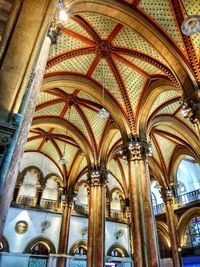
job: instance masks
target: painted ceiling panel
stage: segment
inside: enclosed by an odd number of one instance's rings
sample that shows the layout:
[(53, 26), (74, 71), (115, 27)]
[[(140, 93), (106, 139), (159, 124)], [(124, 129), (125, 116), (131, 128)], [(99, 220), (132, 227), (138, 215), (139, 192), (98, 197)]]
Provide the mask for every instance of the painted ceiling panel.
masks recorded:
[(39, 110), (35, 112), (35, 116), (44, 116), (46, 115), (59, 116), (62, 110), (65, 105), (65, 103), (60, 103), (52, 105), (51, 105), (42, 109)]
[[(76, 126), (86, 137), (89, 141), (90, 139), (90, 138), (87, 130), (85, 126), (85, 124), (79, 114), (76, 109), (72, 106), (70, 112), (70, 122)], [(68, 120), (69, 120), (69, 109), (68, 111), (65, 115), (64, 118)]]
[(165, 125), (167, 126), (161, 125), (159, 126), (157, 126), (156, 129), (163, 131), (165, 131), (174, 135), (175, 136), (176, 136), (185, 141), (186, 141), (185, 137), (180, 133), (172, 128), (172, 127)]
[(166, 106), (160, 110), (157, 114), (159, 115), (164, 114), (172, 114), (180, 107), (179, 100), (171, 104)]
[(112, 72), (111, 71), (109, 66), (105, 59), (102, 59), (98, 64), (96, 67), (96, 68), (92, 75), (92, 78), (101, 83), (105, 86), (108, 90), (115, 98), (120, 103), (122, 107), (124, 107), (124, 103), (119, 87), (115, 78)]
[(121, 64), (120, 61), (119, 61), (115, 59), (116, 64), (118, 68), (120, 71), (120, 73), (123, 78), (124, 83), (128, 92), (129, 98), (130, 98), (133, 109), (135, 109), (141, 92), (146, 80), (143, 76), (136, 72), (135, 72), (125, 64)]
[(45, 102), (56, 99), (59, 97), (50, 94), (46, 92), (40, 92), (38, 97), (37, 100), (37, 105), (38, 105)]
[(83, 158), (78, 168), (77, 174), (78, 172), (78, 174), (87, 166), (87, 162), (86, 157), (83, 157)]
[(50, 50), (49, 57), (50, 58), (51, 58), (64, 52), (65, 51), (73, 50), (74, 49), (86, 47), (86, 44), (83, 42), (79, 41), (76, 39), (68, 35), (62, 34), (58, 37), (57, 43), (56, 45), (52, 45)]
[(184, 45), (182, 39), (180, 31), (177, 24), (170, 5), (168, 0), (156, 0), (158, 1), (152, 0), (142, 0), (139, 5), (139, 7), (143, 10), (160, 25), (163, 29), (165, 31), (172, 37), (177, 44), (182, 50), (184, 49)]
[(97, 113), (92, 111), (88, 109), (83, 107), (82, 109), (89, 122), (92, 129), (93, 133), (94, 134), (97, 146), (99, 147), (100, 137), (101, 139), (102, 134), (106, 124), (107, 120), (101, 120), (101, 119), (97, 117)]
[(73, 20), (73, 18), (71, 18), (66, 22), (65, 27), (70, 30), (71, 30), (80, 34), (87, 38), (92, 39), (88, 32), (83, 28), (80, 24)]
[(151, 44), (146, 41), (143, 37), (136, 32), (131, 29), (127, 28), (129, 27), (124, 27), (118, 34), (114, 40), (113, 43), (113, 45), (120, 47), (124, 47), (135, 50), (141, 52), (154, 58), (161, 62), (166, 64), (166, 63), (165, 59), (161, 56), (155, 48), (151, 46)]
[(55, 65), (50, 68), (47, 68), (46, 72), (48, 73), (50, 72), (61, 71), (72, 72), (76, 72), (86, 74), (95, 56), (95, 54), (90, 54), (88, 55), (82, 55), (65, 60)]
[(106, 39), (115, 27), (116, 23), (114, 20), (112, 20), (109, 18), (102, 15), (86, 13), (83, 14), (85, 15), (81, 15), (89, 24), (93, 26), (93, 27), (97, 33), (102, 39)]
[(143, 70), (150, 75), (153, 75), (164, 74), (160, 69), (151, 64), (150, 64), (143, 60), (129, 56), (121, 54), (122, 58), (123, 57), (140, 68), (141, 69)]
[(168, 168), (170, 161), (170, 159), (175, 147), (176, 147), (176, 145), (170, 141), (163, 137), (159, 135), (155, 134), (153, 135), (155, 136), (158, 143), (161, 149), (161, 152), (165, 162), (165, 166)]
[(153, 114), (153, 111), (165, 102), (169, 100), (174, 98), (175, 97), (180, 96), (180, 93), (174, 90), (170, 90), (160, 93), (154, 102), (149, 112), (149, 116), (152, 112)]

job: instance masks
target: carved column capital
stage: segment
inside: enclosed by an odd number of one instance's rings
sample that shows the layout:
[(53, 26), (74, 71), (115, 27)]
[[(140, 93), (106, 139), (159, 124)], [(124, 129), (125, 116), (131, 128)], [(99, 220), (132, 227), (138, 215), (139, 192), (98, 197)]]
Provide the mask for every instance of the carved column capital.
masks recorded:
[(161, 190), (161, 194), (163, 198), (163, 200), (166, 204), (167, 203), (173, 204), (174, 202), (174, 190), (172, 186), (165, 186), (167, 187), (162, 187)]
[(89, 175), (89, 179), (88, 179), (91, 187), (92, 186), (105, 186), (106, 182), (107, 184), (108, 178), (108, 172), (105, 170), (101, 170), (98, 166), (94, 166)]
[(199, 123), (200, 119), (200, 92), (198, 91), (197, 90), (194, 94), (187, 98), (183, 98), (181, 102), (182, 109), (182, 113), (184, 117), (189, 119), (191, 123), (196, 124), (194, 123)]
[(152, 152), (151, 145), (147, 142), (143, 140), (141, 140), (138, 136), (134, 136), (129, 139), (129, 140), (122, 150), (121, 154), (123, 154), (123, 158), (127, 158), (129, 160), (144, 160), (148, 157), (147, 156), (152, 154)]

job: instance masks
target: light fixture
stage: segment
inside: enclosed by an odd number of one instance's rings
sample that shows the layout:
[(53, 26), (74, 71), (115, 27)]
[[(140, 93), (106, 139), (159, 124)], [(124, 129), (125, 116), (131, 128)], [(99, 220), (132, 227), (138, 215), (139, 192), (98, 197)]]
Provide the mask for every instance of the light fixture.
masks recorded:
[[(63, 154), (59, 160), (58, 163), (62, 165), (67, 165), (68, 161), (67, 163), (66, 155), (66, 151), (67, 139), (68, 128), (67, 127), (66, 135), (66, 139), (64, 145), (64, 150)], [(69, 106), (69, 113), (68, 122), (70, 120), (70, 116), (71, 106)]]
[(59, 11), (58, 12), (58, 17), (59, 21), (64, 22), (62, 23), (66, 22), (67, 18), (68, 20), (68, 15), (66, 11), (66, 9), (62, 0), (59, 0), (58, 7)]
[(102, 81), (103, 85), (102, 90), (102, 99), (103, 97), (102, 102), (102, 106), (103, 106), (99, 112), (97, 113), (97, 117), (101, 119), (102, 120), (109, 118), (110, 114), (109, 113), (104, 107), (104, 89), (105, 91), (104, 84), (104, 69), (102, 72), (103, 79), (102, 77)]
[(181, 30), (183, 34), (189, 36), (194, 34), (198, 32), (199, 30), (200, 32), (200, 15), (196, 14), (190, 15), (188, 15), (184, 4), (183, 2), (183, 7), (185, 11), (186, 17), (186, 18), (183, 22), (181, 26)]

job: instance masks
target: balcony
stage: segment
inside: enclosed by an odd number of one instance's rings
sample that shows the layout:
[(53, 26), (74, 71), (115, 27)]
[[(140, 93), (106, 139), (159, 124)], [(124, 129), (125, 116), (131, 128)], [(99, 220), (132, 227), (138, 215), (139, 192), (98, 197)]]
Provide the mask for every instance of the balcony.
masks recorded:
[(55, 200), (46, 199), (42, 198), (40, 204), (41, 207), (45, 209), (56, 210), (57, 210), (57, 201)]
[(86, 204), (85, 206), (83, 205), (74, 204), (74, 211), (76, 214), (87, 215), (88, 217), (89, 211), (88, 207)]
[(17, 200), (17, 204), (21, 205), (32, 206), (30, 207), (35, 207), (37, 199), (34, 197), (23, 196), (19, 196)]

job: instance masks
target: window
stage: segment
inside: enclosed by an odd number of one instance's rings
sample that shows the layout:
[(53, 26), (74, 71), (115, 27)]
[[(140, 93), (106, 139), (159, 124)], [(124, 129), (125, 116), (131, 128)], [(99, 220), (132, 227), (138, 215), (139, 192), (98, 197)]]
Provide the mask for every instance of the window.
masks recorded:
[(200, 217), (193, 217), (186, 229), (185, 236), (185, 246), (188, 247), (196, 247), (200, 246)]

